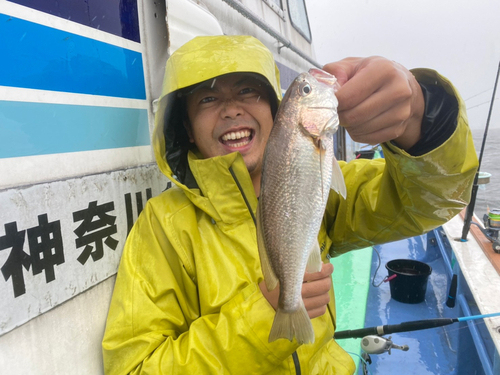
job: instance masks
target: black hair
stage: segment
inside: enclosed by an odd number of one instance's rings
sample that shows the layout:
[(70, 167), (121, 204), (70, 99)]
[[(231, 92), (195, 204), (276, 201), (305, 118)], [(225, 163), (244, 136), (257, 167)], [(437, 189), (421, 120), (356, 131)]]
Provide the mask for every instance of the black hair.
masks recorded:
[[(165, 99), (169, 104), (165, 110), (163, 132), (165, 140), (166, 160), (172, 171), (176, 179), (180, 181), (189, 187), (196, 187), (197, 185), (189, 169), (187, 159), (187, 155), (191, 147), (188, 133), (183, 123), (187, 118), (186, 97), (179, 96), (177, 92), (171, 92)], [(169, 122), (172, 126), (166, 126)]]

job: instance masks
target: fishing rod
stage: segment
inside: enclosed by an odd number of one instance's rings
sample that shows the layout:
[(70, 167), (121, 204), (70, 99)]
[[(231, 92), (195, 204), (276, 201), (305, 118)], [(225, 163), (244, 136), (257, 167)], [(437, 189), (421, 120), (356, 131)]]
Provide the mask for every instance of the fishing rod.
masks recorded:
[(500, 312), (495, 313), (463, 317), (453, 318), (441, 318), (431, 319), (403, 322), (399, 324), (389, 325), (384, 325), (352, 330), (347, 330), (335, 332), (334, 339), (361, 338), (370, 335), (382, 335), (403, 332), (407, 332), (435, 328), (455, 323), (492, 317), (500, 316)]
[(491, 101), (484, 134), (479, 158), (479, 165), (475, 177), (473, 185), (470, 203), (467, 207), (462, 234), (461, 241), (466, 243), (467, 239), (467, 235), (470, 229), (471, 224), (474, 211), (478, 188), (478, 184), (479, 172), (481, 165), (483, 155), (487, 137), (489, 126), (491, 116), (495, 98), (496, 90), (500, 73), (500, 61), (499, 63), (493, 93), (492, 99)]

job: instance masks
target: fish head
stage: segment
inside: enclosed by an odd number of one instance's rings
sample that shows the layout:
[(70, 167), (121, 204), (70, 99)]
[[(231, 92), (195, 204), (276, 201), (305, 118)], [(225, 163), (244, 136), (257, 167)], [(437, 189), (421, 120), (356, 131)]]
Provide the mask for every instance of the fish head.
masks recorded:
[(337, 112), (338, 102), (334, 92), (339, 88), (336, 78), (328, 73), (318, 69), (312, 69), (308, 72), (301, 73), (292, 84), (289, 90), (293, 90), (290, 94), (295, 97), (296, 105), (299, 109), (299, 125), (306, 134), (315, 140), (319, 140), (325, 137), (333, 135), (338, 130), (339, 120)]

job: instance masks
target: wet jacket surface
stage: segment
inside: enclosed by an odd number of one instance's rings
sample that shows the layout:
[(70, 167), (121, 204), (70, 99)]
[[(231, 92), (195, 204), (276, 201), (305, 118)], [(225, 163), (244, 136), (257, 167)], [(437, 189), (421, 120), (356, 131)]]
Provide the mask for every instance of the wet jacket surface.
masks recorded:
[[(149, 200), (127, 239), (117, 277), (103, 342), (105, 373), (113, 374), (295, 374), (295, 366), (291, 353), (297, 352), (302, 374), (353, 374), (355, 366), (349, 355), (342, 350), (333, 339), (335, 324), (335, 302), (332, 288), (330, 306), (324, 315), (312, 320), (316, 339), (313, 344), (302, 345), (282, 339), (269, 343), (268, 338), (275, 312), (261, 293), (258, 284), (263, 280), (258, 252), (255, 226), (250, 210), (255, 213), (258, 201), (248, 172), (241, 156), (237, 153), (205, 159), (190, 150), (188, 157), (189, 172), (197, 185), (189, 187), (176, 179), (165, 157), (168, 152), (160, 121), (155, 133), (154, 145), (159, 167), (175, 183), (172, 188)], [(470, 198), (470, 188), (477, 166), (477, 159), (461, 100), (447, 81), (432, 71), (421, 70), (413, 72), (419, 80), (441, 85), (460, 101), (456, 130), (444, 143), (424, 155), (413, 157), (391, 144), (383, 145), (386, 160), (357, 160), (347, 163), (341, 162), (347, 189), (346, 201), (332, 191), (318, 238), (324, 260), (351, 250), (420, 234), (442, 224), (459, 212)], [(166, 89), (165, 96), (180, 88), (183, 84)]]

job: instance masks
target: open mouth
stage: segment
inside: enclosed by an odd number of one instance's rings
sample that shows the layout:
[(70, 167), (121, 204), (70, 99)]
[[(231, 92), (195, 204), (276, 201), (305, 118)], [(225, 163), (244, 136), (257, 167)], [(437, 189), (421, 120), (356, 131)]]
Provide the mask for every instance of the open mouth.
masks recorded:
[(247, 129), (243, 129), (245, 130), (233, 131), (226, 133), (220, 137), (220, 141), (226, 146), (233, 148), (238, 148), (243, 147), (247, 145), (252, 141), (253, 137), (253, 130)]

